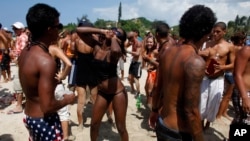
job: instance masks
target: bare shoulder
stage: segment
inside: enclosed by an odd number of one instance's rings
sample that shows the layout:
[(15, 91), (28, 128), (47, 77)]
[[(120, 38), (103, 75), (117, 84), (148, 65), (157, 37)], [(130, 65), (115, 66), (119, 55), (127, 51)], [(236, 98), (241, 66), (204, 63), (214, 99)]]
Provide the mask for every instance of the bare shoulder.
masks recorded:
[(237, 56), (239, 57), (246, 56), (250, 56), (250, 46), (245, 46), (243, 47), (238, 51)]
[(206, 64), (203, 58), (199, 55), (195, 53), (190, 53), (184, 60), (184, 71), (189, 75), (203, 76), (205, 72)]

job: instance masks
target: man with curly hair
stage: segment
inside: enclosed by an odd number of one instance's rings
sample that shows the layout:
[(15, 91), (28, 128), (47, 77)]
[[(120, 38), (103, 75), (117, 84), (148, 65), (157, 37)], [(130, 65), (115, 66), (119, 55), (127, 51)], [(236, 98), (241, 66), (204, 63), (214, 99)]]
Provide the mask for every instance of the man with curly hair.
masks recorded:
[(201, 120), (199, 109), (200, 93), (200, 87), (205, 70), (205, 62), (202, 57), (198, 54), (198, 50), (207, 39), (216, 20), (215, 15), (211, 9), (202, 5), (195, 5), (186, 11), (182, 17), (179, 24), (180, 30), (180, 35), (184, 40), (182, 44), (172, 46), (164, 50), (159, 57), (159, 63), (157, 79), (157, 85), (156, 92), (153, 96), (152, 111), (150, 114), (150, 118), (149, 123), (151, 127), (155, 128), (158, 141), (174, 140), (191, 141), (202, 141), (204, 140), (202, 131)]

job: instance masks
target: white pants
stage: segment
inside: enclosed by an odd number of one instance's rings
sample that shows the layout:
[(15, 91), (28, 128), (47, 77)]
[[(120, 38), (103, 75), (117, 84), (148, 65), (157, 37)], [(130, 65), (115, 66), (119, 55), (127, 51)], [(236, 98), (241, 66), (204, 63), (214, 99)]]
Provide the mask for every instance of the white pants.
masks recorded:
[(207, 119), (207, 121), (212, 122), (215, 120), (218, 110), (219, 110), (220, 102), (222, 98), (224, 87), (224, 76), (219, 77), (215, 79), (210, 79), (205, 76), (203, 79), (201, 86), (201, 92), (200, 111), (202, 120)]

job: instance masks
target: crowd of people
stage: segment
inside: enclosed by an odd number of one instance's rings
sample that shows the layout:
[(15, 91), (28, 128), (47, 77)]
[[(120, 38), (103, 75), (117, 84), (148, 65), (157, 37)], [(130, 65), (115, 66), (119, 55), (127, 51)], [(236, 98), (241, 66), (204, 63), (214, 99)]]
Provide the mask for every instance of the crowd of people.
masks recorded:
[[(77, 102), (77, 110), (78, 128), (81, 132), (84, 127), (84, 109), (87, 93), (90, 93), (90, 102), (93, 103), (90, 130), (90, 139), (94, 141), (98, 139), (100, 125), (103, 117), (106, 113), (109, 122), (117, 128), (122, 141), (129, 141), (129, 136), (126, 126), (126, 119), (128, 103), (127, 90), (137, 98), (142, 94), (140, 89), (145, 88), (146, 104), (150, 117), (143, 117), (148, 119), (148, 126), (156, 131), (157, 141), (171, 140), (196, 141), (205, 141), (203, 133), (210, 128), (210, 123), (216, 121), (221, 122), (222, 115), (232, 121), (231, 125), (246, 125), (250, 123), (247, 119), (250, 111), (250, 81), (249, 48), (246, 44), (246, 34), (242, 31), (238, 31), (228, 40), (224, 39), (227, 29), (225, 22), (218, 22), (214, 12), (210, 8), (203, 5), (195, 5), (188, 9), (182, 16), (179, 23), (179, 39), (173, 38), (168, 24), (164, 22), (158, 22), (153, 32), (147, 32), (144, 38), (141, 38), (138, 30), (126, 31), (120, 27), (104, 28), (96, 28), (91, 22), (86, 19), (81, 20), (73, 31), (65, 30), (60, 22), (60, 14), (57, 9), (46, 4), (39, 3), (29, 8), (26, 16), (27, 28), (20, 22), (16, 22), (12, 25), (16, 40), (12, 40), (12, 33), (0, 26), (1, 72), (4, 82), (12, 81), (16, 100), (16, 107), (7, 113), (11, 114), (24, 112), (25, 116), (23, 120), (25, 125), (29, 132), (29, 139), (37, 141), (52, 140), (75, 140), (74, 136), (70, 134), (68, 105)], [(129, 53), (132, 57), (128, 71), (128, 81), (131, 89), (126, 90), (124, 84), (124, 64)], [(230, 99), (232, 100), (235, 115), (232, 119), (227, 113)], [(18, 69), (18, 74), (11, 74), (10, 61), (16, 62)], [(147, 75), (145, 84), (140, 84), (142, 69), (146, 69)], [(68, 80), (68, 91), (64, 86), (62, 80)], [(25, 97), (25, 106), (21, 105)], [(10, 75), (14, 76), (13, 81)]]

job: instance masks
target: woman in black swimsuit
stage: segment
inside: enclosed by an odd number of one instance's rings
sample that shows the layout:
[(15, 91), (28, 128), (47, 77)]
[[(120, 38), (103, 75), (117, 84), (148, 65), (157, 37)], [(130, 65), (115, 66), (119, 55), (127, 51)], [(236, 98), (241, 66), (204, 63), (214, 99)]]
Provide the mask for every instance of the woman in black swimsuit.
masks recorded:
[[(128, 100), (126, 91), (124, 86), (117, 74), (117, 65), (118, 61), (121, 56), (127, 54), (124, 47), (124, 43), (126, 40), (126, 33), (123, 29), (111, 28), (111, 30), (106, 30), (89, 27), (80, 27), (76, 29), (80, 35), (84, 33), (92, 33), (92, 36), (81, 38), (87, 43), (92, 43), (94, 50), (93, 50), (94, 58), (92, 62), (97, 74), (99, 82), (98, 87), (98, 93), (96, 101), (94, 105), (92, 113), (91, 128), (91, 140), (93, 141), (97, 140), (97, 138), (101, 121), (109, 106), (111, 102), (114, 110), (114, 112), (116, 125), (122, 141), (128, 141), (128, 133), (126, 127), (126, 116)], [(105, 36), (105, 42), (99, 40), (102, 34), (106, 35)], [(93, 46), (93, 41), (97, 41), (94, 46)]]

